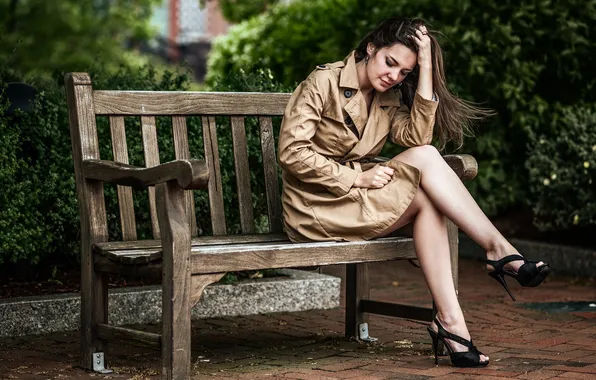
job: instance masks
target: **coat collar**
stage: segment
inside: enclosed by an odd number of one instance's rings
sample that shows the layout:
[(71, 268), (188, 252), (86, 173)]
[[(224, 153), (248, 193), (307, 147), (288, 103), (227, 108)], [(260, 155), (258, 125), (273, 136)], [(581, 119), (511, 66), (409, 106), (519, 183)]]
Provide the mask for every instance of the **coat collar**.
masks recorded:
[(355, 59), (355, 51), (352, 51), (344, 60), (345, 66), (341, 69), (339, 85), (340, 87), (356, 89), (360, 89)]

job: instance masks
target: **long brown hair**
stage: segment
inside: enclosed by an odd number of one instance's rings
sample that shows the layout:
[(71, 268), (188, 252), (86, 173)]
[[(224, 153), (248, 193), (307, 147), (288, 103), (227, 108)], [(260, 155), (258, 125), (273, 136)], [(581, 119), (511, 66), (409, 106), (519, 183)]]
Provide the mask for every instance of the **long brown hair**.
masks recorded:
[[(433, 70), (432, 71), (433, 89), (439, 100), (436, 117), (435, 135), (439, 138), (440, 150), (444, 149), (446, 144), (451, 141), (459, 148), (463, 143), (463, 137), (473, 135), (472, 130), (474, 122), (495, 114), (492, 110), (479, 107), (474, 103), (459, 98), (450, 92), (446, 83), (442, 50), (435, 35), (436, 31), (429, 30), (428, 35), (431, 41)], [(356, 49), (355, 57), (358, 62), (367, 55), (367, 47), (370, 42), (375, 46), (375, 54), (379, 49), (401, 43), (417, 54), (418, 46), (409, 35), (416, 35), (417, 28), (425, 24), (424, 20), (393, 17), (382, 22), (364, 37)], [(407, 106), (411, 108), (418, 83), (419, 74), (418, 65), (407, 76), (396, 89), (401, 90), (402, 99)]]

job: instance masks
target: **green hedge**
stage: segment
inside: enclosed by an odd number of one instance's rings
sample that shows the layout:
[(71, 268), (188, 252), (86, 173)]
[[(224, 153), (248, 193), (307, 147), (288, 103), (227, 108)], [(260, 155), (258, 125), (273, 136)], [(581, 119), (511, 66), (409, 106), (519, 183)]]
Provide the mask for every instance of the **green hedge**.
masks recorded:
[(596, 225), (596, 104), (581, 104), (570, 107), (557, 107), (557, 112), (552, 119), (551, 129), (543, 131), (539, 134), (530, 133), (530, 155), (526, 164), (530, 177), (531, 194), (530, 203), (535, 213), (535, 225), (544, 230), (556, 230)]
[[(565, 2), (528, 0), (514, 1), (488, 0), (426, 0), (414, 2), (402, 0), (296, 0), (288, 5), (279, 4), (261, 15), (233, 27), (228, 35), (215, 41), (209, 62), (209, 80), (250, 63), (259, 62), (287, 85), (305, 78), (316, 64), (341, 60), (373, 26), (390, 15), (420, 16), (444, 34), (441, 40), (446, 55), (447, 77), (452, 90), (463, 98), (481, 103), (498, 111), (498, 116), (480, 125), (476, 138), (468, 138), (460, 152), (473, 154), (480, 163), (479, 177), (468, 186), (486, 212), (492, 215), (509, 208), (525, 204), (529, 189), (528, 174), (524, 167), (527, 156), (528, 133), (546, 128), (551, 111), (550, 104), (570, 105), (580, 100), (595, 102), (596, 71), (590, 66), (596, 51), (596, 39), (590, 25), (596, 24), (596, 6), (594, 1), (570, 0)], [(398, 152), (395, 148), (385, 152)]]
[[(3, 164), (0, 170), (0, 263), (26, 261), (30, 263), (76, 261), (78, 257), (80, 233), (67, 110), (62, 73), (53, 81), (39, 81), (32, 83), (40, 92), (33, 111), (26, 114), (6, 115), (7, 101), (4, 92), (0, 90), (0, 158)], [(152, 67), (135, 68), (125, 67), (114, 73), (90, 71), (95, 89), (128, 90), (188, 90), (192, 79), (185, 73), (166, 72), (159, 75)], [(229, 119), (217, 119), (226, 217), (229, 232), (239, 232), (239, 220)], [(267, 225), (267, 209), (262, 180), (263, 172), (257, 121), (250, 118), (246, 122), (255, 215), (258, 230), (263, 231)], [(232, 72), (214, 86), (220, 91), (285, 91), (290, 90), (275, 82), (269, 71), (256, 69), (252, 71)], [(130, 164), (144, 165), (139, 118), (125, 118)], [(138, 229), (140, 239), (151, 237), (147, 190), (133, 190)], [(157, 128), (161, 163), (174, 159), (173, 144), (170, 118), (157, 117)], [(105, 185), (105, 195), (110, 239), (120, 239), (119, 216), (115, 186)], [(198, 228), (201, 234), (211, 234), (207, 191), (195, 191)], [(188, 126), (190, 151), (194, 158), (203, 158), (202, 132), (199, 117), (188, 117)], [(101, 158), (112, 159), (109, 125), (106, 117), (97, 117)], [(1, 83), (19, 81), (19, 76), (2, 71)]]

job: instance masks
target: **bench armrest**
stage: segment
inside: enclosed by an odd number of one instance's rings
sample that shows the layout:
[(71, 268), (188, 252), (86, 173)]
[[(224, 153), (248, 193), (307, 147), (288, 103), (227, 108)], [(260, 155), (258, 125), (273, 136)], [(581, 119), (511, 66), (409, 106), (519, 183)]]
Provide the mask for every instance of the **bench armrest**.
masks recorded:
[[(476, 177), (478, 170), (478, 165), (476, 160), (473, 156), (466, 154), (455, 154), (453, 155), (444, 155), (443, 158), (452, 169), (460, 178), (462, 180), (470, 180)], [(384, 162), (389, 161), (389, 158), (383, 157), (376, 157), (371, 161), (380, 163)]]
[(112, 161), (88, 159), (83, 161), (83, 172), (86, 179), (98, 180), (125, 186), (142, 187), (153, 186), (160, 183), (176, 180), (179, 186), (184, 189), (198, 189), (205, 188), (208, 182), (209, 176), (209, 172), (207, 166), (204, 161), (196, 160), (181, 159), (147, 168), (134, 166)]

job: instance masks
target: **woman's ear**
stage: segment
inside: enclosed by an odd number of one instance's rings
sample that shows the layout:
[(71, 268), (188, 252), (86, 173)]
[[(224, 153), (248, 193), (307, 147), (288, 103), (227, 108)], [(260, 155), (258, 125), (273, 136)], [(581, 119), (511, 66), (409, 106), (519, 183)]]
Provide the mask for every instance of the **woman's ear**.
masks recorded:
[(372, 56), (375, 50), (376, 49), (374, 44), (371, 42), (370, 41), (367, 45), (367, 54), (370, 56)]

